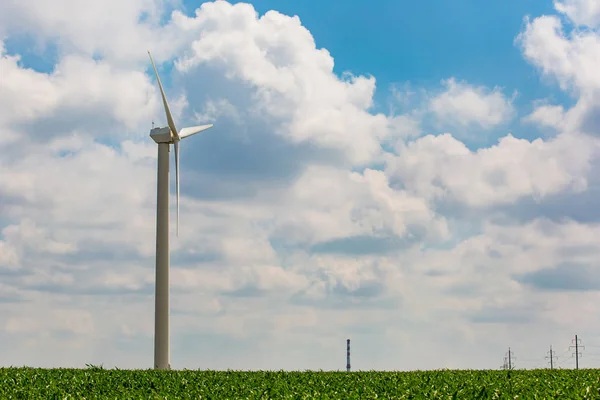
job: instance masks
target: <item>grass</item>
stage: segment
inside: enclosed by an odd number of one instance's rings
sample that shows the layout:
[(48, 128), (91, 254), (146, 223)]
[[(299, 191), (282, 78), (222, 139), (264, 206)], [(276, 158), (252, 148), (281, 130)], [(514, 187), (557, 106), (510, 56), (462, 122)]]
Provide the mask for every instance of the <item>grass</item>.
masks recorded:
[(600, 399), (600, 370), (563, 370), (455, 371), (451, 370), (406, 372), (271, 372), (205, 371), (105, 370), (100, 367), (90, 366), (86, 369), (0, 368), (0, 399), (279, 399), (508, 399)]

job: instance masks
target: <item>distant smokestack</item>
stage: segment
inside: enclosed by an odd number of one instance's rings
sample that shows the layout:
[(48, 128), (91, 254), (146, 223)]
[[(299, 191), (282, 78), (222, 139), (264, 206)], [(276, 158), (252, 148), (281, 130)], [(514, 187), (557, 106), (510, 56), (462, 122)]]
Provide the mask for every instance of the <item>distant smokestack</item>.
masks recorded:
[(347, 364), (346, 366), (347, 372), (350, 372), (351, 367), (350, 358), (350, 339), (347, 339)]

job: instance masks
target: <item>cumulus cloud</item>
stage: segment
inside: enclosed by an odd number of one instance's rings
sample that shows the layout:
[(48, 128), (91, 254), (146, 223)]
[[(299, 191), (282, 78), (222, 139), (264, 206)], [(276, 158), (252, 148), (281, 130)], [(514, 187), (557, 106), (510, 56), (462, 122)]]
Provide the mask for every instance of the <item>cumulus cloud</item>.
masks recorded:
[[(125, 4), (118, 1), (112, 1), (99, 4), (74, 0), (23, 2), (16, 0), (7, 0), (0, 5), (0, 35), (8, 35), (19, 37), (29, 34), (42, 44), (55, 43), (63, 53), (84, 56), (98, 56), (110, 60), (111, 65), (139, 65), (147, 59), (146, 49), (150, 47), (157, 52), (156, 61), (162, 61), (174, 56), (190, 38), (186, 33), (195, 34), (183, 23), (184, 15), (179, 11), (168, 7), (170, 2), (161, 0), (134, 0)], [(168, 24), (161, 25), (160, 20), (168, 15), (168, 10), (172, 10)]]
[(564, 128), (565, 111), (563, 105), (552, 105), (544, 104), (536, 107), (531, 114), (523, 118), (525, 122), (537, 124), (544, 127), (553, 128), (560, 131)]
[[(397, 191), (389, 187), (388, 179), (382, 171), (367, 169), (362, 173), (354, 173), (337, 169), (312, 167), (288, 190), (284, 205), (296, 211), (291, 215), (282, 212), (275, 226), (274, 234), (288, 240), (312, 245), (333, 240), (358, 236), (394, 237), (408, 239), (414, 235), (418, 235), (420, 241), (428, 237), (433, 239), (443, 237), (448, 233), (444, 218), (436, 214), (423, 198), (415, 197), (404, 191)], [(329, 191), (328, 197), (321, 195)]]
[(579, 95), (584, 95), (600, 89), (600, 79), (593, 71), (593, 67), (597, 62), (600, 52), (600, 39), (595, 31), (573, 30), (569, 34), (565, 33), (561, 20), (556, 16), (542, 16), (531, 20), (526, 20), (525, 30), (518, 36), (518, 40), (521, 44), (525, 58), (540, 69), (543, 74), (555, 78), (563, 90), (570, 90)]
[(197, 17), (186, 24), (198, 26), (200, 39), (192, 41), (191, 50), (175, 64), (181, 72), (187, 72), (199, 65), (210, 64), (222, 66), (228, 78), (237, 80), (242, 84), (257, 88), (253, 94), (254, 112), (266, 114), (273, 122), (280, 121), (274, 130), (294, 142), (310, 141), (322, 146), (343, 149), (354, 162), (363, 163), (378, 155), (380, 149), (379, 142), (391, 132), (390, 123), (383, 114), (369, 113), (375, 88), (375, 77), (352, 76), (349, 72), (342, 80), (333, 73), (334, 60), (326, 49), (316, 49), (315, 40), (308, 30), (302, 26), (298, 17), (290, 17), (271, 10), (259, 18), (251, 5), (233, 5), (218, 2), (203, 4), (197, 12)]
[[(599, 117), (600, 113), (600, 79), (594, 71), (600, 60), (600, 36), (596, 30), (574, 29), (567, 33), (559, 17), (552, 15), (545, 15), (531, 20), (526, 18), (526, 26), (524, 30), (517, 38), (526, 59), (540, 70), (543, 76), (558, 83), (561, 88), (577, 98), (577, 102), (573, 107), (563, 113), (551, 117), (554, 124), (558, 123), (559, 129), (584, 132), (588, 134), (597, 135), (600, 131)], [(585, 15), (593, 20), (597, 7), (596, 3), (583, 1), (571, 1), (564, 3), (556, 2), (557, 9), (573, 17), (576, 24), (584, 24), (586, 20), (581, 20), (574, 15)], [(545, 113), (544, 120), (548, 122), (548, 106), (561, 107), (558, 105), (545, 105), (529, 117), (539, 121)]]
[(149, 78), (141, 71), (122, 69), (105, 62), (75, 55), (69, 55), (62, 58), (51, 73), (42, 73), (19, 66), (19, 55), (9, 55), (0, 48), (0, 68), (4, 74), (0, 82), (0, 104), (5, 110), (0, 117), (0, 121), (3, 125), (25, 127), (25, 132), (42, 140), (78, 130), (84, 132), (95, 126), (96, 133), (105, 136), (113, 131), (117, 125), (121, 129), (133, 130), (139, 127), (142, 121), (149, 118), (159, 105)]
[(563, 1), (555, 0), (554, 3), (556, 10), (566, 15), (577, 25), (586, 25), (592, 27), (600, 26), (600, 4), (594, 0), (565, 0)]
[(426, 198), (465, 203), (470, 206), (483, 207), (504, 203), (511, 203), (526, 195), (540, 200), (551, 194), (565, 190), (583, 191), (587, 185), (586, 178), (590, 168), (590, 160), (598, 153), (594, 150), (595, 142), (581, 136), (563, 135), (549, 141), (538, 139), (531, 141), (516, 138), (510, 135), (500, 139), (497, 145), (472, 151), (449, 134), (437, 136), (429, 135), (399, 147), (397, 155), (389, 156), (386, 171), (391, 181), (408, 188), (415, 193)]
[(464, 127), (473, 124), (475, 124), (482, 128), (491, 128), (508, 121), (513, 116), (514, 112), (512, 104), (512, 99), (508, 98), (497, 88), (491, 91), (484, 87), (477, 87), (464, 82), (457, 82), (453, 77), (441, 83), (446, 87), (446, 90), (430, 100), (430, 109), (436, 116), (440, 122), (453, 124)]

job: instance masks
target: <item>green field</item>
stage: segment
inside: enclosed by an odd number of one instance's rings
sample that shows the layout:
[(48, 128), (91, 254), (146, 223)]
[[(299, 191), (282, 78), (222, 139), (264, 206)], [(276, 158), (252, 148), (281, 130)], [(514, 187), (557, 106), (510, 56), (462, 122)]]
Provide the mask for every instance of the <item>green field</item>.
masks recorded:
[(600, 399), (600, 370), (564, 370), (454, 371), (450, 370), (419, 372), (283, 372), (194, 371), (106, 370), (96, 368), (74, 369), (1, 368), (0, 373), (0, 399), (254, 399), (492, 399)]

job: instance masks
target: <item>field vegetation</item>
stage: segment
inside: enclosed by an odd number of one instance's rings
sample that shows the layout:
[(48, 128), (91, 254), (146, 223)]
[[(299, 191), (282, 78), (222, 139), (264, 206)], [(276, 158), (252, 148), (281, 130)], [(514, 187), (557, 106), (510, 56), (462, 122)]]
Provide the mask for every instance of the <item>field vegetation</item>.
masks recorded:
[(447, 370), (406, 372), (286, 372), (202, 371), (108, 370), (98, 367), (90, 367), (85, 369), (0, 368), (0, 399), (227, 399), (572, 399), (600, 399), (600, 370), (538, 370), (478, 371), (474, 370), (460, 371)]

